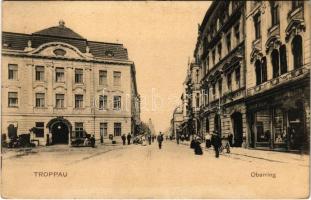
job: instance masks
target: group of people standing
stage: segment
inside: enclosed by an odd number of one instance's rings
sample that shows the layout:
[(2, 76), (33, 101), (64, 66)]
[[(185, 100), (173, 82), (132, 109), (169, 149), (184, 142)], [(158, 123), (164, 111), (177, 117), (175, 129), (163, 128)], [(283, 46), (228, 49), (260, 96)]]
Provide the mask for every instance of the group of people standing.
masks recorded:
[[(205, 136), (205, 147), (207, 148), (211, 148), (209, 147), (213, 146), (215, 153), (215, 157), (218, 158), (219, 158), (219, 154), (222, 147), (222, 140), (219, 133), (216, 131), (212, 132), (214, 133), (207, 133)], [(201, 144), (200, 140), (201, 140), (198, 136), (194, 136), (190, 144), (190, 148), (194, 149), (195, 156), (196, 155), (203, 155), (203, 152), (200, 144)], [(230, 148), (230, 146), (229, 144), (224, 148)], [(179, 140), (177, 138), (177, 144), (179, 144)], [(228, 154), (231, 151), (227, 149)], [(228, 142), (231, 143), (230, 141)]]
[(124, 134), (121, 136), (122, 142), (123, 140), (123, 145), (126, 145), (126, 139), (129, 146), (131, 143), (131, 139), (132, 137), (130, 133), (128, 133), (127, 136)]

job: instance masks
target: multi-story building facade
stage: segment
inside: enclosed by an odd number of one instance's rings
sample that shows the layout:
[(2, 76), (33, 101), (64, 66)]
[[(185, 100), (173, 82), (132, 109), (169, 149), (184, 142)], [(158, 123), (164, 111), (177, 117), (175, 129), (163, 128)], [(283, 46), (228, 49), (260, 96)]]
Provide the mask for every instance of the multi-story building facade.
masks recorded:
[(304, 149), (308, 150), (310, 123), (310, 82), (309, 78), (310, 70), (310, 6), (307, 1), (250, 1), (246, 3), (246, 29), (247, 33), (246, 40), (246, 51), (245, 55), (247, 67), (246, 78), (246, 86), (247, 90), (246, 97), (246, 103), (248, 114), (249, 143), (251, 147), (258, 148), (292, 150), (300, 150)]
[(244, 100), (245, 98), (245, 77), (246, 67), (244, 58), (245, 48), (244, 18), (245, 8), (245, 2), (241, 1), (214, 1), (208, 10), (199, 28), (199, 33), (196, 46), (194, 53), (196, 64), (199, 66), (201, 91), (200, 99), (198, 101), (200, 106), (200, 110), (198, 132), (202, 135), (208, 132), (216, 132), (225, 138), (229, 133), (233, 134), (234, 142), (235, 146), (242, 146), (246, 141), (247, 136), (246, 121), (246, 112)]
[(178, 106), (174, 109), (171, 121), (171, 127), (170, 136), (174, 138), (180, 137), (180, 136), (182, 133), (182, 129), (181, 125), (182, 125), (184, 119), (183, 116), (183, 111), (181, 106)]
[(2, 116), (2, 134), (10, 135), (33, 132), (32, 137), (44, 145), (47, 138), (54, 144), (63, 143), (69, 143), (74, 138), (85, 137), (86, 133), (95, 134), (95, 138), (107, 137), (111, 134), (117, 137), (124, 133), (134, 132), (136, 128), (140, 123), (140, 102), (136, 82), (136, 75), (134, 62), (128, 59), (127, 49), (121, 44), (91, 41), (84, 38), (67, 27), (64, 22), (60, 21), (59, 26), (52, 27), (30, 34), (2, 32)]

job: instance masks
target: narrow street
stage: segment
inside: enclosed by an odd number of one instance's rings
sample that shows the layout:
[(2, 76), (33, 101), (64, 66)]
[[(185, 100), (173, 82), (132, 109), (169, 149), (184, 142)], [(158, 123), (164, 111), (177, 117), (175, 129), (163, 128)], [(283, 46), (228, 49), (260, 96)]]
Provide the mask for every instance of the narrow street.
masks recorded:
[[(145, 146), (137, 145), (123, 146), (119, 144), (115, 146), (99, 146), (95, 149), (89, 148), (69, 148), (68, 146), (48, 147), (31, 151), (32, 153), (21, 154), (17, 156), (16, 152), (4, 152), (2, 159), (2, 183), (3, 187), (2, 197), (16, 198), (20, 197), (27, 198), (79, 198), (192, 198), (210, 198), (233, 197), (237, 198), (266, 197), (271, 198), (275, 197), (282, 198), (307, 197), (309, 177), (305, 176), (308, 172), (309, 156), (303, 156), (285, 153), (274, 153), (273, 158), (280, 158), (276, 160), (271, 160), (242, 155), (238, 149), (232, 149), (232, 154), (222, 154), (219, 159), (215, 159), (213, 149), (205, 150), (203, 156), (196, 156), (188, 145), (178, 144), (164, 140), (163, 149), (159, 150), (156, 143)], [(66, 176), (53, 175), (49, 176), (39, 176), (36, 172), (65, 172)], [(252, 177), (252, 173), (267, 173), (272, 176), (258, 177)], [(270, 152), (262, 151), (262, 155)], [(296, 194), (305, 194), (303, 197)], [(252, 150), (243, 150), (247, 152)]]

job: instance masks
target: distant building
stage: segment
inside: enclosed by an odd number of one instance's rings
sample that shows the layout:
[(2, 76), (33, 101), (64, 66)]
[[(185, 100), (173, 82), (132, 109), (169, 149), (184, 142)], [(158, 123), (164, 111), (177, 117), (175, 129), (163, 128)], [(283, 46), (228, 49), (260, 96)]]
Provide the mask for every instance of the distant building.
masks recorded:
[(91, 41), (84, 38), (66, 26), (64, 22), (60, 21), (59, 26), (52, 27), (30, 34), (2, 32), (2, 120), (2, 133), (10, 136), (15, 134), (28, 133), (30, 129), (34, 130), (33, 139), (39, 140), (44, 145), (48, 135), (52, 144), (67, 143), (76, 138), (82, 138), (89, 134), (95, 134), (96, 139), (103, 137), (107, 138), (109, 133), (118, 138), (122, 133), (134, 132), (140, 123), (140, 101), (137, 89), (135, 67), (134, 62), (129, 60), (127, 50), (120, 44)]

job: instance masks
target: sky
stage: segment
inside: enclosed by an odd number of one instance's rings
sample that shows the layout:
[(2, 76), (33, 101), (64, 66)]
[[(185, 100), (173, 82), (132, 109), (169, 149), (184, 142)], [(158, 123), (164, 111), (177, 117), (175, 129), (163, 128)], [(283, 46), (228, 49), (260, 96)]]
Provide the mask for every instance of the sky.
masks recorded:
[(183, 2), (71, 2), (19, 2), (2, 2), (3, 6), (2, 13), (3, 18), (2, 23), (2, 27), (3, 31), (17, 32), (30, 34), (37, 31), (53, 26), (57, 26), (60, 20), (64, 20), (66, 26), (89, 40), (96, 41), (122, 43), (128, 49), (129, 59), (135, 61), (138, 91), (141, 96), (141, 120), (147, 123), (149, 118), (151, 118), (156, 131), (165, 131), (170, 125), (170, 121), (174, 108), (182, 103), (180, 99), (183, 89), (182, 83), (185, 79), (187, 69), (188, 61), (192, 59), (197, 38), (198, 28), (198, 24), (202, 22), (204, 16), (211, 2)]

